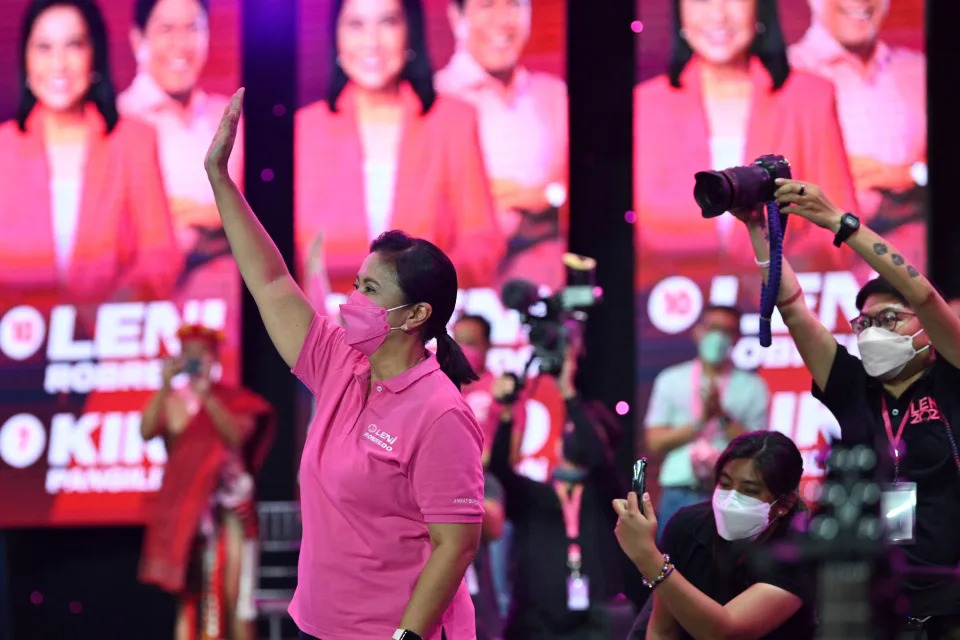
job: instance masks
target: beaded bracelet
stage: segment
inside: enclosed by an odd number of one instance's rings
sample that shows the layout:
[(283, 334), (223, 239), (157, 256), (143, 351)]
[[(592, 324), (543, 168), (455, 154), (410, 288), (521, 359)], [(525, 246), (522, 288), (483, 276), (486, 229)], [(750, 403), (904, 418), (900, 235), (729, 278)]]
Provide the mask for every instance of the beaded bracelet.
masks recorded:
[(671, 562), (668, 554), (664, 554), (664, 565), (661, 569), (659, 575), (652, 581), (643, 580), (643, 585), (651, 589), (652, 590), (661, 583), (668, 577), (671, 575), (675, 568)]

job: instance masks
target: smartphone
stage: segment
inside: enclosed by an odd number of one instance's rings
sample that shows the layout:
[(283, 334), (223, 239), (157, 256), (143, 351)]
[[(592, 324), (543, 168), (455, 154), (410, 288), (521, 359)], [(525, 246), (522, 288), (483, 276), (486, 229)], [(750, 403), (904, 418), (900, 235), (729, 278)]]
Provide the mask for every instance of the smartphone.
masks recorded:
[(195, 375), (199, 373), (202, 367), (202, 363), (200, 359), (194, 358), (190, 358), (185, 361), (184, 366), (184, 372), (190, 375)]
[(633, 469), (633, 474), (631, 490), (637, 494), (640, 510), (643, 511), (643, 496), (645, 491), (646, 481), (646, 475), (647, 459), (644, 456), (635, 462)]

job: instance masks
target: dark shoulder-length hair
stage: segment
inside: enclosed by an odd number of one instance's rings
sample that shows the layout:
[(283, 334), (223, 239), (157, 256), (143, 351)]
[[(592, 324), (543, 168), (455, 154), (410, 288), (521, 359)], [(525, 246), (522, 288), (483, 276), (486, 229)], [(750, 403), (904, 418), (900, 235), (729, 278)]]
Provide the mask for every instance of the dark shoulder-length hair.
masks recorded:
[[(757, 32), (749, 49), (750, 55), (758, 57), (770, 75), (774, 91), (780, 89), (786, 81), (790, 73), (786, 42), (780, 24), (776, 0), (757, 0)], [(681, 74), (694, 53), (688, 43), (681, 35), (680, 0), (673, 0), (673, 16), (674, 26), (672, 56), (669, 65), (668, 73), (670, 84), (677, 89), (681, 87)]]
[[(408, 55), (400, 77), (409, 83), (420, 101), (423, 115), (428, 112), (436, 100), (436, 93), (433, 82), (433, 72), (430, 63), (425, 32), (423, 6), (421, 0), (402, 0), (403, 12), (408, 34), (407, 51)], [(327, 100), (330, 110), (337, 112), (336, 102), (349, 80), (337, 61), (337, 25), (345, 0), (335, 0), (333, 8), (331, 24), (332, 29), (330, 59), (332, 67), (327, 95)]]
[[(135, 0), (134, 9), (134, 23), (141, 31), (145, 30), (153, 11), (160, 0)], [(209, 14), (209, 0), (196, 0), (206, 14)]]
[[(803, 460), (800, 451), (792, 440), (778, 431), (756, 431), (740, 435), (731, 442), (717, 460), (714, 471), (714, 484), (718, 485), (725, 465), (732, 460), (747, 459), (752, 460), (757, 471), (767, 488), (775, 499), (780, 499), (792, 492), (798, 491), (803, 472)], [(806, 508), (803, 502), (798, 495), (795, 506), (779, 520), (784, 523), (790, 520), (789, 516)]]
[(479, 380), (460, 347), (449, 334), (446, 327), (455, 309), (458, 287), (458, 281), (455, 267), (447, 255), (434, 244), (426, 240), (412, 237), (400, 230), (386, 231), (371, 243), (370, 250), (392, 264), (395, 270), (398, 283), (407, 303), (423, 302), (431, 305), (432, 312), (423, 329), (422, 338), (424, 343), (435, 338), (437, 343), (437, 359), (441, 369), (459, 389), (464, 384)]
[(94, 77), (85, 100), (93, 102), (105, 120), (107, 133), (113, 131), (119, 119), (116, 103), (116, 94), (110, 74), (108, 60), (108, 42), (105, 23), (101, 12), (94, 0), (33, 0), (27, 9), (22, 20), (20, 44), (20, 61), (21, 89), (16, 118), (20, 131), (26, 131), (26, 122), (38, 99), (28, 87), (26, 65), (27, 44), (35, 23), (39, 16), (48, 9), (59, 6), (74, 7), (80, 12), (87, 27), (93, 50), (93, 67)]

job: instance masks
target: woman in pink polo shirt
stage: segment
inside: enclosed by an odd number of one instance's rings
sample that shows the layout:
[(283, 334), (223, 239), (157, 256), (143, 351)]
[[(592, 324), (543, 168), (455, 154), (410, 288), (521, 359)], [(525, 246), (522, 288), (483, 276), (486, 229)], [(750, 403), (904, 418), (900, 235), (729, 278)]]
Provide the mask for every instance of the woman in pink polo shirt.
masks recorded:
[[(474, 610), (463, 577), (478, 548), (483, 512), (482, 433), (459, 391), (459, 384), (477, 379), (464, 355), (445, 329), (455, 306), (458, 279), (451, 260), (433, 244), (393, 230), (376, 239), (359, 270), (354, 291), (341, 309), (343, 328), (315, 311), (290, 274), (278, 251), (230, 177), (226, 165), (234, 143), (243, 97), (242, 89), (232, 99), (210, 149), (205, 164), (227, 236), (245, 282), (256, 301), (269, 334), (282, 357), (317, 398), (316, 410), (304, 449), (300, 472), (303, 531), (298, 586), (289, 610), (303, 638), (329, 640), (441, 640), (475, 639)], [(426, 340), (437, 339), (437, 356), (425, 351)]]

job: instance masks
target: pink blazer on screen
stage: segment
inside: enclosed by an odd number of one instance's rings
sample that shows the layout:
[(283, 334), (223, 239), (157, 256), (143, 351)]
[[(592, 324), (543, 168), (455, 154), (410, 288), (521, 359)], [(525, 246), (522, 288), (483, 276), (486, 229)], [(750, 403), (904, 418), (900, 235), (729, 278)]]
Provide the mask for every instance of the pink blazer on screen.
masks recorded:
[[(439, 96), (427, 114), (421, 114), (421, 105), (410, 85), (402, 84), (403, 122), (391, 218), (386, 226), (433, 242), (449, 255), (456, 268), (461, 288), (490, 284), (506, 245), (497, 225), (479, 143), (477, 116), (472, 107), (454, 98)], [(318, 233), (322, 233), (326, 266), (334, 292), (345, 292), (352, 284), (370, 245), (365, 202), (362, 148), (356, 119), (354, 90), (348, 84), (337, 101), (338, 112), (332, 112), (325, 101), (302, 107), (296, 114), (295, 143), (296, 244), (301, 273), (310, 248)]]
[[(634, 93), (634, 203), (636, 214), (637, 284), (645, 290), (666, 276), (681, 274), (703, 281), (719, 273), (756, 272), (750, 240), (738, 220), (722, 238), (716, 220), (703, 219), (693, 196), (694, 173), (712, 168), (708, 127), (701, 90), (699, 61), (695, 56), (682, 72), (680, 89), (671, 86), (666, 75), (654, 77), (636, 87)], [(791, 163), (793, 177), (821, 186), (832, 201), (844, 210), (855, 211), (855, 193), (836, 111), (833, 87), (826, 81), (804, 72), (792, 71), (782, 88), (774, 92), (769, 74), (756, 57), (749, 66), (753, 85), (743, 162), (748, 163), (763, 154), (783, 154)], [(785, 243), (785, 253), (797, 269), (829, 270), (849, 267), (853, 252), (836, 250), (828, 233), (798, 218), (790, 218)]]
[(0, 125), (0, 292), (8, 305), (14, 295), (53, 294), (63, 301), (96, 302), (119, 296), (139, 299), (169, 296), (183, 261), (177, 249), (158, 162), (156, 137), (151, 126), (124, 118), (107, 134), (104, 120), (93, 105), (88, 105), (86, 114), (90, 135), (82, 184), (74, 248), (69, 268), (61, 275), (57, 266), (51, 208), (50, 176), (43, 136), (43, 108), (36, 107), (27, 120), (26, 132), (21, 132), (13, 120)]

